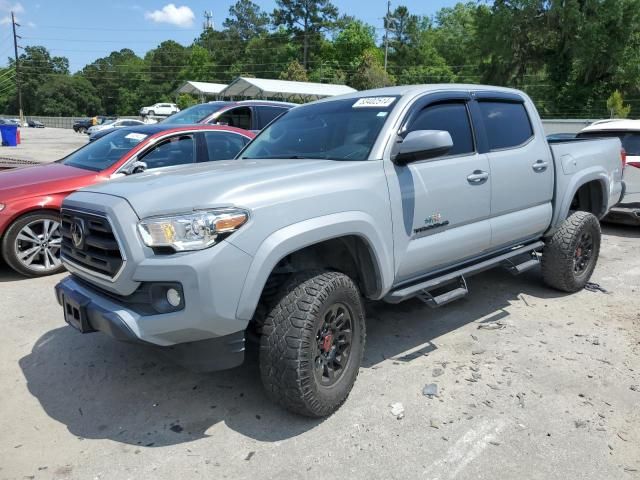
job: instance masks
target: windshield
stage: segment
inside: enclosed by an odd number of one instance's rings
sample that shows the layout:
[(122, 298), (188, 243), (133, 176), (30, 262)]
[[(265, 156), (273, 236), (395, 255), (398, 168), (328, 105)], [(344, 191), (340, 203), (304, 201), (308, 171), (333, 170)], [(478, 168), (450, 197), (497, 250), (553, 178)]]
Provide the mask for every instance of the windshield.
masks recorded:
[(597, 131), (583, 132), (577, 135), (577, 138), (607, 138), (616, 137), (620, 139), (623, 147), (627, 155), (632, 156), (640, 156), (640, 132), (616, 131), (609, 130), (607, 131)]
[(127, 129), (119, 129), (92, 142), (70, 154), (61, 161), (63, 164), (79, 168), (95, 171), (101, 171), (112, 166), (134, 147), (149, 136), (145, 133), (133, 132)]
[(219, 110), (230, 102), (211, 102), (209, 103), (195, 105), (179, 112), (165, 119), (160, 123), (181, 124), (193, 124), (198, 123), (205, 118)]
[(397, 97), (374, 97), (354, 98), (324, 102), (297, 107), (285, 113), (258, 135), (242, 153), (242, 159), (281, 159), (298, 158), (344, 160), (366, 160), (381, 129), (395, 103)]

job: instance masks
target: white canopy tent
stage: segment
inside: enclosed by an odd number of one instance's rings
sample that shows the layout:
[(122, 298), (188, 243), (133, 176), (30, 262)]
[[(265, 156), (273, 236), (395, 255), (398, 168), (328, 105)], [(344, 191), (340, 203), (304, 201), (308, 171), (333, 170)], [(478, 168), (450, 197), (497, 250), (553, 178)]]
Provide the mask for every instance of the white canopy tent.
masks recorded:
[(345, 85), (328, 84), (309, 82), (304, 82), (270, 79), (266, 79), (243, 77), (238, 77), (229, 84), (225, 89), (220, 92), (220, 97), (231, 98), (248, 98), (271, 99), (279, 99), (286, 100), (298, 98), (304, 101), (313, 101), (321, 98), (345, 94), (355, 92), (356, 90)]
[(198, 96), (201, 102), (205, 101), (206, 97), (220, 98), (220, 93), (228, 86), (225, 84), (188, 81), (176, 90), (176, 94), (189, 94)]

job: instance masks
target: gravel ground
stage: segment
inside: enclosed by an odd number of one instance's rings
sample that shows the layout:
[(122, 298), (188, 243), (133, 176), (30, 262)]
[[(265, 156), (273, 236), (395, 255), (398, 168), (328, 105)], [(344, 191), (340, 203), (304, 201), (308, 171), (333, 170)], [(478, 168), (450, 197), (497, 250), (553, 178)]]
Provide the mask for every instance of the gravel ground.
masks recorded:
[[(606, 226), (601, 258), (593, 279), (610, 293), (585, 291), (569, 296), (543, 287), (538, 270), (514, 277), (503, 271), (488, 272), (471, 279), (469, 297), (434, 311), (414, 300), (400, 305), (370, 304), (366, 358), (352, 395), (337, 413), (323, 421), (295, 417), (268, 402), (261, 388), (255, 357), (235, 370), (205, 375), (191, 373), (163, 360), (150, 349), (118, 343), (99, 333), (84, 336), (65, 326), (51, 289), (62, 276), (26, 281), (0, 266), (0, 309), (3, 313), (4, 339), (0, 355), (0, 374), (5, 387), (0, 393), (0, 479), (101, 479), (250, 478), (281, 479), (326, 478), (525, 479), (640, 479), (640, 255), (640, 229)], [(437, 384), (438, 397), (423, 396), (424, 385)], [(392, 414), (390, 404), (402, 403), (404, 415)]]
[(49, 128), (40, 129), (30, 128), (20, 128), (21, 140), (21, 144), (16, 147), (0, 147), (0, 165), (5, 160), (12, 160), (25, 161), (39, 163), (47, 163), (60, 159), (88, 142), (88, 135), (76, 133), (72, 129)]

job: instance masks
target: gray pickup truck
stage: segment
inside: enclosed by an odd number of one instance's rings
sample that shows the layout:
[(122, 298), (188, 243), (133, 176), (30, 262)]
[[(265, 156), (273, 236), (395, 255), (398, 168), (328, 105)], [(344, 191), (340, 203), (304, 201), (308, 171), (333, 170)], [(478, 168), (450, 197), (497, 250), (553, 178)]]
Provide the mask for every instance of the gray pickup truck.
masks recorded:
[(526, 95), (516, 90), (476, 85), (422, 85), (363, 91), (296, 107), (275, 120), (233, 160), (145, 173), (83, 189), (67, 197), (62, 208), (62, 260), (71, 274), (55, 287), (67, 323), (84, 333), (101, 331), (119, 340), (155, 345), (192, 369), (211, 370), (235, 367), (244, 361), (245, 338), (259, 341), (260, 372), (268, 396), (293, 412), (310, 416), (327, 416), (345, 402), (358, 374), (365, 343), (365, 299), (396, 303), (416, 297), (435, 308), (467, 294), (467, 276), (500, 265), (517, 274), (540, 264), (545, 282), (553, 288), (572, 293), (584, 287), (596, 265), (601, 239), (598, 219), (619, 201), (623, 189), (621, 147), (618, 138), (577, 140), (548, 144), (535, 107)]

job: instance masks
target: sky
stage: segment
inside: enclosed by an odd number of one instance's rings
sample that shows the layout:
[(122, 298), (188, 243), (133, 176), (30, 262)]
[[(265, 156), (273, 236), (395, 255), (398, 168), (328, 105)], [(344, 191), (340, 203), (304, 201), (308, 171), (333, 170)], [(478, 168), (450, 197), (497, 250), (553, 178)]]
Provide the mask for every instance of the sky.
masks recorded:
[[(17, 31), (22, 37), (18, 45), (43, 45), (55, 56), (63, 56), (69, 58), (71, 71), (75, 72), (98, 58), (106, 56), (113, 51), (128, 47), (141, 56), (164, 40), (174, 40), (187, 46), (201, 33), (205, 10), (213, 12), (214, 28), (220, 29), (230, 7), (236, 0), (117, 0), (100, 1), (58, 0), (0, 0), (0, 66), (6, 66), (8, 57), (14, 55), (10, 13), (14, 11), (20, 26)], [(332, 0), (341, 12), (352, 15), (380, 29), (387, 6), (386, 0)], [(452, 6), (460, 0), (392, 0), (392, 9), (401, 4), (406, 5), (412, 13), (431, 16), (442, 7)], [(253, 0), (264, 10), (270, 13), (276, 5), (275, 0)]]

